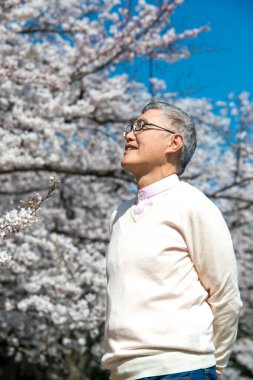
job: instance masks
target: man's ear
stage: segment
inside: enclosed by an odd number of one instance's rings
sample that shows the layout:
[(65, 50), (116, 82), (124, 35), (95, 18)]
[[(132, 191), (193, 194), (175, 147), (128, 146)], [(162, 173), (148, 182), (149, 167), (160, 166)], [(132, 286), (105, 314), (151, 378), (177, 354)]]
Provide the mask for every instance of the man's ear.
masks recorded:
[(168, 140), (168, 144), (165, 152), (168, 154), (175, 153), (179, 151), (183, 146), (183, 138), (181, 134), (173, 134)]

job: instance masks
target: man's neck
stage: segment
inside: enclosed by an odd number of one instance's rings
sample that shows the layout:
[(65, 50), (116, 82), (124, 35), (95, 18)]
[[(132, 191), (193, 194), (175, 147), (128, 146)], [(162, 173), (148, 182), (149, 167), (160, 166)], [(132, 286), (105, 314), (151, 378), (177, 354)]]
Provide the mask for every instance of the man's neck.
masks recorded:
[(140, 190), (147, 186), (148, 186), (160, 180), (173, 174), (176, 174), (176, 171), (173, 167), (173, 169), (165, 171), (162, 171), (158, 173), (149, 173), (142, 176), (138, 178), (137, 179), (136, 177), (138, 190)]

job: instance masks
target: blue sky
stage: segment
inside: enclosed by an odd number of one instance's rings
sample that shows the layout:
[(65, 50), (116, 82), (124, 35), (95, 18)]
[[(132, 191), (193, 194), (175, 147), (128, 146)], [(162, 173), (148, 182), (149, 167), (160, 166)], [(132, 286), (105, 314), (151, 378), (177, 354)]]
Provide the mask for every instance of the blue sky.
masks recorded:
[[(154, 70), (155, 76), (165, 79), (169, 90), (174, 91), (179, 91), (183, 95), (188, 95), (196, 97), (205, 97), (220, 100), (226, 99), (230, 92), (237, 94), (245, 90), (253, 94), (253, 0), (186, 0), (182, 6), (178, 7), (173, 17), (174, 24), (179, 32), (185, 28), (193, 28), (208, 24), (211, 26), (211, 31), (202, 35), (199, 39), (194, 41), (194, 48), (201, 51), (192, 55), (190, 59), (183, 60), (171, 65), (158, 62), (154, 65)], [(144, 77), (140, 77), (140, 72), (145, 72), (142, 67), (143, 64), (137, 63), (128, 70), (130, 70), (132, 78), (137, 80), (140, 79), (145, 81)], [(202, 52), (209, 49), (214, 49), (210, 52)]]

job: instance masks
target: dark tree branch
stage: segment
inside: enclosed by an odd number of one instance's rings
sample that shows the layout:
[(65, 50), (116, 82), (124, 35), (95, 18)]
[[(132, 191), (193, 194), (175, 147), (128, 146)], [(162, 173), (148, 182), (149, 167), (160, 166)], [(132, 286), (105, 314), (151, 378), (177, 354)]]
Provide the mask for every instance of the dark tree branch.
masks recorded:
[(240, 180), (236, 180), (234, 181), (230, 184), (222, 187), (222, 188), (216, 190), (212, 193), (209, 194), (209, 197), (216, 197), (218, 194), (230, 189), (234, 187), (239, 187), (248, 182), (248, 183), (252, 181), (253, 181), (253, 177), (247, 177), (249, 178), (244, 178)]
[(117, 179), (126, 180), (130, 182), (135, 182), (133, 178), (127, 173), (120, 169), (110, 169), (112, 170), (104, 169), (83, 169), (79, 167), (76, 168), (72, 167), (68, 167), (48, 165), (40, 166), (33, 165), (25, 167), (9, 169), (5, 170), (0, 168), (0, 175), (27, 172), (46, 172), (69, 175), (88, 176), (93, 176), (101, 178), (113, 178)]
[(225, 195), (217, 195), (213, 196), (209, 194), (205, 194), (209, 197), (215, 199), (224, 199), (234, 201), (246, 203), (247, 203), (249, 207), (249, 205), (253, 205), (253, 199), (249, 199), (237, 196)]

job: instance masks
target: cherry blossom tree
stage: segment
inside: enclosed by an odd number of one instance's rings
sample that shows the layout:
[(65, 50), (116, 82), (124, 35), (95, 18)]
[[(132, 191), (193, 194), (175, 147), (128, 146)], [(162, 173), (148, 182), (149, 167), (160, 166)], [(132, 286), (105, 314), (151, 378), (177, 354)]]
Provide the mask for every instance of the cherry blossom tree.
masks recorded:
[[(22, 379), (62, 379), (75, 380), (108, 378), (99, 365), (103, 347), (103, 332), (106, 301), (105, 254), (108, 241), (108, 221), (113, 208), (123, 200), (133, 196), (135, 185), (134, 179), (122, 171), (119, 164), (124, 144), (122, 134), (128, 120), (135, 117), (152, 96), (143, 83), (130, 81), (127, 75), (117, 75), (117, 65), (137, 58), (165, 60), (169, 63), (191, 56), (187, 41), (208, 30), (207, 26), (176, 32), (171, 17), (182, 0), (148, 1), (81, 1), (9, 0), (0, 2), (0, 84), (0, 140), (1, 216), (5, 214), (21, 200), (36, 192), (44, 192), (48, 177), (52, 175), (59, 178), (61, 182), (53, 197), (38, 212), (39, 222), (1, 242), (0, 250), (13, 256), (9, 266), (0, 272), (1, 311), (0, 316), (0, 352), (3, 364), (0, 377)], [(223, 211), (232, 233), (239, 265), (241, 289), (245, 305), (241, 320), (240, 335), (232, 357), (237, 369), (230, 368), (227, 373), (231, 377), (245, 379), (253, 373), (251, 362), (253, 330), (251, 325), (253, 300), (249, 293), (252, 250), (252, 210), (253, 206), (252, 187), (253, 174), (252, 163), (252, 134), (253, 104), (246, 92), (239, 95), (230, 94), (228, 100), (215, 103), (208, 99), (180, 98), (179, 94), (167, 92), (165, 82), (151, 77), (152, 92), (158, 99), (168, 101), (180, 106), (191, 114), (196, 123), (199, 137), (199, 147), (183, 178), (201, 188)]]

